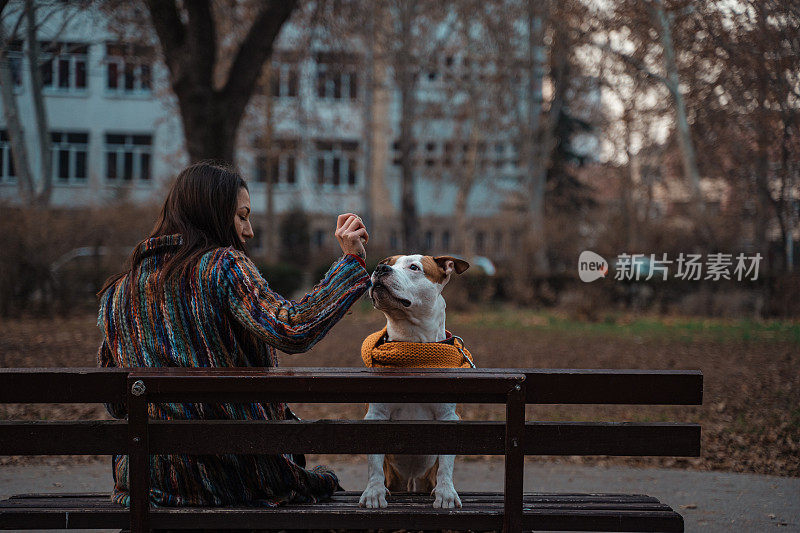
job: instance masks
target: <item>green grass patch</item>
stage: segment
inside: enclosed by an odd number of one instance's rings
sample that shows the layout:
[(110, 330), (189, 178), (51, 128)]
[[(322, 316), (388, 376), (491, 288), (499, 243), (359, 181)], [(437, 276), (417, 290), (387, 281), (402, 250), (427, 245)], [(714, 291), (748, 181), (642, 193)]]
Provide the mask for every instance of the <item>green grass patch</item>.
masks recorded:
[(664, 340), (690, 343), (697, 341), (728, 342), (786, 342), (800, 344), (800, 322), (779, 320), (725, 319), (681, 317), (637, 317), (621, 314), (608, 314), (596, 322), (583, 321), (550, 312), (505, 308), (495, 308), (478, 312), (448, 313), (448, 324), (476, 328), (516, 330), (527, 329), (570, 335), (591, 335), (638, 340)]

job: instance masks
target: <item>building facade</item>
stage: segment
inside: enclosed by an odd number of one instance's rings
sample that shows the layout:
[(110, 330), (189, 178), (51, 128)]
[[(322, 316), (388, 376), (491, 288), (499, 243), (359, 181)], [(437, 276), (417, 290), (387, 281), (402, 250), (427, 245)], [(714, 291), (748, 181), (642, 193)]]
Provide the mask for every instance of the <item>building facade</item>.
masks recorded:
[[(332, 228), (334, 214), (349, 211), (367, 215), (373, 237), (381, 249), (396, 250), (400, 242), (399, 96), (386, 65), (364, 63), (365, 50), (354, 43), (343, 51), (309, 45), (308, 33), (301, 28), (288, 24), (282, 31), (263, 83), (253, 96), (238, 132), (236, 163), (249, 181), (256, 233), (255, 251), (266, 253), (272, 242), (264, 237), (285, 213), (301, 211), (309, 216), (311, 248), (323, 252), (335, 247)], [(188, 162), (177, 103), (169, 88), (166, 67), (158, 59), (157, 42), (146, 45), (121, 42), (104, 21), (102, 13), (87, 10), (66, 21), (54, 15), (39, 31), (42, 53), (41, 66), (51, 149), (52, 207), (76, 209), (119, 202), (160, 203), (172, 178)], [(466, 140), (448, 120), (419, 120), (414, 124), (416, 189), (421, 246), (425, 251), (459, 253), (454, 238), (456, 215), (469, 216), (470, 252), (502, 259), (510, 246), (509, 213), (504, 211), (509, 197), (518, 196), (519, 148), (509, 139), (484, 139), (478, 144), (478, 169), (480, 176), (471, 187), (464, 204), (467, 213), (457, 213), (460, 165), (467, 150)], [(11, 39), (8, 51), (18, 109), (33, 176), (42, 176), (42, 163), (37, 146), (31, 77), (23, 38)], [(19, 203), (19, 196), (5, 118), (0, 113), (0, 202)], [(423, 102), (442, 92), (437, 79), (464, 59), (443, 57), (440, 71), (425, 73), (417, 88), (417, 98)], [(12, 31), (6, 19), (5, 33)]]

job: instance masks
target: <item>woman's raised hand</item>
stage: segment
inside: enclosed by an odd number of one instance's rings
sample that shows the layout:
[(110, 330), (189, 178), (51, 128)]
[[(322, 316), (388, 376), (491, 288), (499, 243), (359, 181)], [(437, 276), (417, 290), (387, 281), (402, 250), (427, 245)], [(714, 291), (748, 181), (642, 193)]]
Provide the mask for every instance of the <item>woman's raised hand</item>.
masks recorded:
[(354, 254), (366, 260), (365, 244), (369, 241), (369, 235), (361, 218), (354, 214), (350, 213), (346, 213), (338, 215), (335, 235), (344, 254)]

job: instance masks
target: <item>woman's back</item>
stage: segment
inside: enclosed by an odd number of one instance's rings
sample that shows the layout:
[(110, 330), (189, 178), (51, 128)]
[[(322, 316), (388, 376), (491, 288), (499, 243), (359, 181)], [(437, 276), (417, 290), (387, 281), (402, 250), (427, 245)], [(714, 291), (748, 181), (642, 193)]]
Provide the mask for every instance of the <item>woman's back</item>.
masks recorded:
[[(307, 352), (370, 286), (363, 258), (368, 234), (359, 217), (348, 213), (339, 216), (335, 233), (344, 254), (314, 289), (298, 302), (286, 300), (272, 291), (246, 253), (245, 240), (254, 236), (250, 222), (250, 201), (246, 183), (235, 169), (211, 162), (200, 162), (181, 170), (171, 187), (153, 231), (132, 253), (127, 271), (109, 279), (101, 290), (98, 324), (104, 336), (97, 356), (101, 367), (275, 367), (276, 348), (288, 353)], [(312, 502), (329, 497), (338, 486), (335, 474), (321, 467), (306, 471), (303, 460), (287, 455), (159, 455), (150, 457), (150, 500), (157, 505), (274, 505), (288, 501)], [(283, 420), (291, 415), (284, 403), (216, 404), (172, 403), (148, 405), (150, 419), (181, 419)], [(127, 456), (113, 456), (115, 482), (112, 500), (128, 505)], [(118, 418), (126, 416), (124, 405), (108, 405), (109, 413)]]
[[(270, 367), (278, 364), (274, 345), (288, 352), (304, 351), (323, 336), (368, 286), (368, 276), (359, 261), (348, 255), (336, 263), (314, 291), (298, 303), (289, 301), (272, 292), (251, 261), (240, 251), (221, 247), (205, 253), (185, 272), (163, 280), (163, 267), (182, 243), (180, 234), (149, 238), (140, 245), (140, 265), (116, 281), (102, 297), (98, 322), (105, 336), (98, 355), (101, 366), (142, 367)], [(313, 501), (330, 496), (337, 486), (337, 479), (328, 469), (304, 470), (290, 455), (208, 456), (152, 456), (151, 479), (151, 500), (159, 505), (216, 505), (237, 504), (270, 505), (286, 501)], [(219, 404), (149, 404), (149, 417), (157, 419), (202, 419), (281, 420), (287, 417), (286, 405), (277, 403)], [(128, 505), (127, 456), (115, 456), (115, 489), (112, 500)], [(125, 414), (121, 406), (108, 406), (113, 415), (121, 418)]]

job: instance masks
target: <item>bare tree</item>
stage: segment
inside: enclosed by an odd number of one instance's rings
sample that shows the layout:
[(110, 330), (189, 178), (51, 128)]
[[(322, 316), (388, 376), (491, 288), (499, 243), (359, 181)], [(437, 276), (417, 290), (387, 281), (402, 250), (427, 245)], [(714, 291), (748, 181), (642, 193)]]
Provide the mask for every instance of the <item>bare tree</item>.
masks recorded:
[[(85, 12), (93, 6), (92, 1), (82, 1), (67, 5), (61, 2), (41, 5), (33, 0), (25, 0), (22, 5), (9, 6), (7, 1), (0, 3), (0, 97), (8, 130), (12, 156), (17, 177), (20, 198), (24, 204), (45, 206), (50, 203), (52, 192), (52, 166), (50, 134), (45, 100), (43, 92), (44, 85), (40, 68), (43, 62), (39, 31), (48, 20), (57, 16), (61, 19), (57, 30), (47, 37), (55, 41), (79, 13)], [(24, 28), (25, 53), (31, 81), (31, 95), (35, 117), (34, 126), (41, 164), (39, 180), (35, 176), (23, 134), (23, 128), (20, 118), (9, 54), (12, 43), (21, 42), (20, 28)], [(11, 32), (6, 35), (4, 26), (7, 20), (13, 20)], [(20, 56), (20, 71), (16, 74), (21, 75), (22, 60)]]
[[(704, 211), (704, 206), (700, 184), (700, 178), (691, 131), (689, 125), (685, 100), (681, 90), (681, 85), (674, 34), (674, 13), (666, 9), (662, 0), (649, 0), (645, 3), (626, 1), (617, 4), (609, 15), (599, 22), (597, 45), (603, 50), (623, 62), (629, 67), (642, 73), (654, 81), (663, 85), (668, 91), (673, 101), (674, 119), (684, 175), (689, 187), (695, 216), (698, 222)], [(634, 52), (630, 53), (620, 50), (618, 45), (612, 44), (610, 37), (613, 32), (624, 28), (627, 41), (634, 45)], [(656, 60), (650, 54), (651, 47), (657, 42), (653, 39), (653, 34), (657, 35), (657, 41), (660, 46), (660, 57), (661, 69), (656, 68)], [(705, 231), (702, 222), (699, 229)]]
[(7, 10), (8, 0), (4, 0), (0, 6), (0, 91), (2, 99), (4, 116), (11, 146), (11, 154), (17, 176), (17, 181), (20, 198), (25, 204), (30, 204), (34, 198), (34, 181), (32, 175), (16, 98), (14, 91), (15, 82), (13, 78), (9, 49), (12, 42), (16, 39), (24, 14), (20, 13), (10, 33), (6, 35), (4, 22), (12, 15)]
[(234, 158), (236, 134), (246, 107), (261, 75), (264, 64), (272, 54), (274, 41), (297, 5), (296, 0), (273, 0), (253, 3), (253, 21), (237, 49), (232, 53), (227, 75), (221, 73), (221, 58), (217, 33), (218, 23), (213, 12), (211, 0), (186, 2), (180, 5), (174, 0), (144, 0), (159, 39), (164, 59), (168, 68), (171, 87), (178, 101), (188, 153), (191, 159), (213, 158), (231, 162)]

